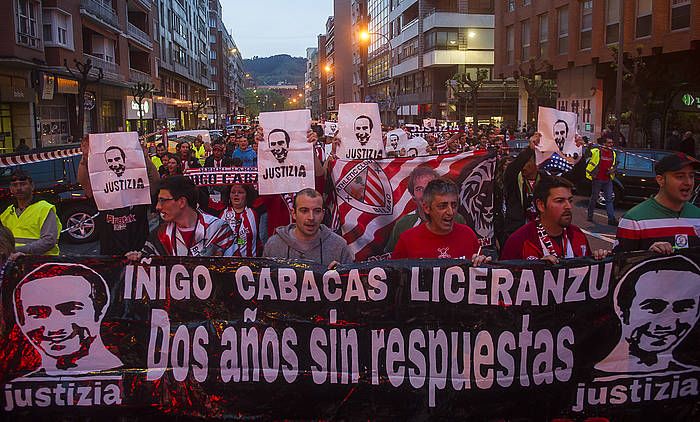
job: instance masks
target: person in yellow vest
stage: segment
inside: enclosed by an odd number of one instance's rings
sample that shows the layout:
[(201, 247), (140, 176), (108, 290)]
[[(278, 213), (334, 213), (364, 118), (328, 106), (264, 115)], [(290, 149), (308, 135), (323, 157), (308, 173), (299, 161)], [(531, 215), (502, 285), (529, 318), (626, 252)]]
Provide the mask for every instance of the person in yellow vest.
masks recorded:
[(591, 196), (589, 201), (587, 221), (592, 222), (594, 211), (600, 193), (602, 190), (605, 200), (606, 209), (608, 220), (608, 224), (615, 226), (619, 223), (615, 216), (613, 201), (613, 182), (618, 165), (617, 154), (614, 149), (614, 142), (612, 138), (600, 138), (598, 141), (598, 147), (592, 147), (590, 150), (591, 155), (586, 166), (586, 178), (591, 181)]
[(157, 170), (160, 170), (161, 166), (165, 164), (163, 160), (165, 159), (166, 151), (165, 145), (162, 143), (158, 143), (156, 146), (156, 155), (152, 156), (151, 160)]
[(193, 148), (195, 153), (195, 156), (201, 165), (203, 166), (207, 155), (205, 146), (201, 135), (198, 135), (194, 142)]
[(58, 239), (62, 226), (56, 212), (55, 206), (46, 201), (35, 199), (33, 195), (34, 185), (31, 177), (19, 169), (15, 169), (11, 176), (10, 191), (15, 201), (0, 216), (1, 223), (10, 230), (15, 238), (16, 251), (27, 254), (42, 255), (59, 255)]

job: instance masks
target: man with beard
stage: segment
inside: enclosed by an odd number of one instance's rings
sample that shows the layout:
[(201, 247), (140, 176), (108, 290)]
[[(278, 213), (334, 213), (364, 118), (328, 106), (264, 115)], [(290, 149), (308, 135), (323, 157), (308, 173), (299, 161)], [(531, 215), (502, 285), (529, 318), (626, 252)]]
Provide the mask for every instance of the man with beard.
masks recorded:
[(491, 259), (480, 254), (480, 245), (476, 234), (470, 227), (455, 222), (459, 204), (458, 200), (459, 188), (454, 182), (443, 178), (438, 178), (428, 183), (422, 196), (422, 208), (426, 218), (426, 222), (408, 230), (401, 234), (391, 257), (393, 259), (439, 258), (470, 259), (474, 265), (479, 265)]
[(694, 192), (696, 171), (700, 169), (700, 161), (683, 153), (678, 152), (664, 157), (655, 164), (656, 180), (660, 190), (654, 197), (650, 198), (627, 211), (618, 224), (616, 252), (648, 250), (663, 254), (670, 254), (679, 249), (700, 246), (700, 208), (689, 202)]
[(41, 356), (41, 366), (29, 376), (54, 376), (86, 374), (120, 367), (123, 362), (106, 348), (100, 334), (101, 322), (105, 315), (110, 301), (109, 291), (103, 278), (93, 270), (81, 264), (61, 263), (46, 263), (33, 270), (19, 282), (13, 294), (16, 319), (21, 331)]
[(511, 235), (507, 240), (501, 252), (500, 259), (505, 260), (523, 259), (534, 260), (540, 259), (556, 264), (561, 259), (593, 255), (596, 259), (601, 259), (608, 255), (611, 251), (601, 250), (591, 251), (587, 238), (580, 228), (572, 224), (573, 192), (573, 185), (567, 180), (561, 177), (553, 176), (543, 176), (534, 187), (533, 199), (539, 215), (537, 219), (526, 224)]

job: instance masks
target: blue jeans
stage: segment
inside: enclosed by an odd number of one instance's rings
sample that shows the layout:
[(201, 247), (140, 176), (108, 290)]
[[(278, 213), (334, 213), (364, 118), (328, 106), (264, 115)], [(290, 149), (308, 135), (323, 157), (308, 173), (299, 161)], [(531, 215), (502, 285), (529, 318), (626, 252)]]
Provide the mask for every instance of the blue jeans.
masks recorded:
[(613, 184), (612, 180), (603, 181), (601, 180), (592, 180), (592, 190), (588, 208), (588, 217), (592, 218), (601, 189), (603, 193), (605, 199), (608, 220), (614, 220), (615, 218), (613, 200)]

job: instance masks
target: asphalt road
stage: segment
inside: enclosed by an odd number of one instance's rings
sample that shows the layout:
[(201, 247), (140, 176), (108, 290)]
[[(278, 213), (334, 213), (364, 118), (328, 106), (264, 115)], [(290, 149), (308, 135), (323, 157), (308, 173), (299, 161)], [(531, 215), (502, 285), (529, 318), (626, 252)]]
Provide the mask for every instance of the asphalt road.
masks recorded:
[[(576, 196), (574, 200), (574, 213), (573, 222), (581, 228), (587, 236), (590, 244), (593, 249), (612, 249), (615, 238), (616, 226), (611, 226), (607, 225), (607, 216), (604, 208), (597, 208), (594, 214), (594, 221), (590, 222), (586, 221), (588, 201), (588, 197), (580, 196)], [(84, 244), (72, 244), (65, 242), (60, 242), (60, 248), (62, 253), (68, 255), (98, 255), (99, 251), (99, 243), (95, 242)], [(616, 209), (616, 216), (619, 220), (627, 208), (622, 209)]]

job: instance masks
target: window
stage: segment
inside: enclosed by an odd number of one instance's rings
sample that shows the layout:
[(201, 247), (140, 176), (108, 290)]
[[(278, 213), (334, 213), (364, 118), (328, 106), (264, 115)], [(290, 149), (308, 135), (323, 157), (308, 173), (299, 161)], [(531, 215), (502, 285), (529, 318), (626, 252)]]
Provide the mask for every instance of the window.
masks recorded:
[(507, 64), (514, 64), (514, 46), (515, 42), (513, 25), (506, 27), (506, 46)]
[(72, 16), (58, 9), (43, 9), (43, 29), (44, 39), (46, 46), (63, 47), (73, 50), (73, 33)]
[(647, 37), (651, 35), (652, 14), (652, 0), (637, 0), (636, 34), (636, 38), (642, 38)]
[(527, 6), (531, 4), (531, 0), (523, 0), (522, 2), (523, 6)]
[(539, 15), (539, 57), (548, 57), (548, 14), (544, 13), (546, 14)]
[(530, 20), (526, 20), (521, 23), (521, 42), (522, 46), (521, 53), (521, 60), (525, 60), (529, 59), (530, 55)]
[(619, 39), (619, 14), (620, 0), (606, 0), (606, 43), (608, 45), (617, 43)]
[(580, 50), (585, 50), (591, 48), (592, 40), (592, 24), (593, 0), (587, 0), (580, 3), (581, 12), (580, 23), (581, 32), (580, 39)]
[(17, 43), (31, 47), (40, 48), (41, 39), (39, 37), (37, 25), (38, 4), (31, 0), (17, 0)]
[(115, 41), (104, 37), (98, 34), (92, 34), (92, 55), (110, 63), (115, 63)]
[(568, 7), (564, 7), (559, 9), (558, 10), (558, 54), (563, 55), (568, 53), (568, 32), (569, 28), (568, 15)]
[(215, 60), (217, 57), (216, 50), (212, 50), (214, 49), (210, 50), (210, 59)]
[(515, 0), (508, 0), (508, 9), (506, 9), (510, 12), (513, 12), (515, 9)]
[(670, 26), (671, 30), (678, 30), (685, 29), (690, 27), (690, 16), (691, 0), (671, 0), (671, 22)]

